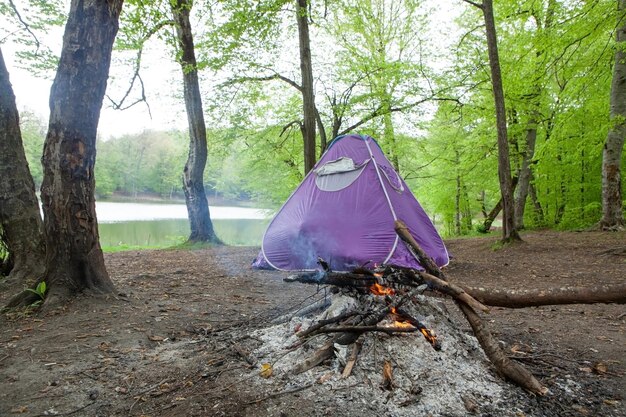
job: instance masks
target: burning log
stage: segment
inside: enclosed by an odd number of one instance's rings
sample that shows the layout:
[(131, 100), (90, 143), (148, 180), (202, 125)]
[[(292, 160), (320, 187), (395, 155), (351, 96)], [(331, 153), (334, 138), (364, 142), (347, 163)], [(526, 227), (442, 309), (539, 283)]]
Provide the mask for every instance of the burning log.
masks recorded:
[(342, 273), (317, 271), (319, 272), (310, 272), (291, 275), (283, 279), (286, 282), (297, 282), (310, 284), (327, 285), (333, 285), (339, 287), (348, 287), (360, 289), (365, 292), (367, 291), (369, 287), (377, 283), (376, 277), (369, 275), (350, 273)]
[[(497, 370), (500, 374), (516, 383), (531, 392), (541, 395), (545, 395), (548, 389), (541, 384), (527, 369), (509, 359), (500, 348), (496, 340), (494, 339), (489, 330), (478, 314), (467, 304), (456, 299), (456, 303), (459, 307), (467, 319), (475, 335), (490, 361), (494, 364)], [(401, 238), (410, 245), (417, 257), (420, 263), (425, 269), (430, 274), (447, 282), (445, 275), (438, 267), (430, 256), (424, 252), (420, 246), (410, 234), (405, 224), (401, 221), (397, 220), (395, 226), (396, 231)]]
[(571, 304), (584, 304), (609, 303), (626, 304), (626, 283), (621, 284), (600, 286), (585, 288), (567, 287), (555, 289), (541, 290), (527, 290), (517, 291), (466, 287), (465, 290), (474, 297), (480, 300), (487, 305), (512, 308), (522, 308), (536, 306)]
[(424, 337), (433, 347), (437, 351), (441, 350), (441, 345), (439, 341), (436, 336), (431, 329), (427, 328), (423, 323), (413, 317), (407, 312), (401, 308), (397, 308), (399, 309), (392, 310), (392, 313), (398, 316), (398, 318), (404, 319), (407, 323), (414, 327), (421, 332)]

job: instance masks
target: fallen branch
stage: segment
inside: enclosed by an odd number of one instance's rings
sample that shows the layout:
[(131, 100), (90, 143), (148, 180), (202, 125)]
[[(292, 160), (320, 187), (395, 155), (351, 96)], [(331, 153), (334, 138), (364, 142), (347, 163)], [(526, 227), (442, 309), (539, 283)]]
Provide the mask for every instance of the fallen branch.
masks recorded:
[[(531, 392), (541, 395), (545, 395), (548, 389), (541, 384), (530, 372), (520, 365), (510, 360), (500, 348), (497, 341), (494, 339), (486, 325), (474, 310), (467, 304), (457, 299), (454, 300), (463, 313), (471, 326), (476, 337), (488, 358), (494, 365), (500, 374), (516, 383)], [(398, 219), (395, 224), (396, 231), (401, 238), (410, 245), (417, 257), (420, 263), (428, 273), (447, 282), (445, 275), (439, 268), (431, 257), (423, 251), (420, 246), (410, 234), (405, 224)]]
[(532, 290), (506, 290), (464, 287), (466, 292), (487, 305), (512, 308), (520, 308), (536, 306), (572, 304), (584, 304), (607, 303), (626, 304), (626, 283), (621, 284), (596, 286), (584, 288), (578, 287), (569, 287), (541, 290), (536, 289)]
[(485, 305), (474, 298), (460, 287), (452, 283), (443, 280), (423, 271), (407, 271), (407, 273), (415, 279), (419, 281), (420, 279), (429, 284), (431, 288), (437, 291), (450, 296), (455, 299), (461, 301), (475, 309), (488, 313), (490, 312), (490, 309)]
[(312, 334), (323, 327), (327, 325), (337, 323), (359, 314), (363, 314), (356, 311), (350, 311), (339, 315), (332, 318), (328, 319), (321, 320), (312, 325), (308, 328), (299, 332), (296, 334), (299, 338), (303, 338), (308, 336)]
[(355, 343), (352, 351), (344, 369), (342, 373), (342, 378), (348, 378), (351, 374), (354, 366), (356, 362), (362, 346), (363, 342), (359, 339)]

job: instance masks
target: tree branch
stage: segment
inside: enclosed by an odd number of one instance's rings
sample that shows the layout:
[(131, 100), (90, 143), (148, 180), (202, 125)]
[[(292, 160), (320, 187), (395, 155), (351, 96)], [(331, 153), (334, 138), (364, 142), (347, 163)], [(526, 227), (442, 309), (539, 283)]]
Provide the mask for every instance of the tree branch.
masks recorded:
[(278, 73), (270, 75), (261, 77), (240, 77), (234, 78), (223, 83), (222, 86), (226, 86), (236, 84), (247, 82), (272, 81), (270, 80), (281, 80), (300, 91), (302, 91), (302, 87), (294, 81)]
[(483, 9), (483, 5), (481, 3), (477, 3), (470, 0), (461, 0), (476, 7), (480, 9)]
[(36, 47), (36, 51), (35, 54), (37, 54), (39, 50), (40, 46), (40, 43), (37, 37), (30, 28), (30, 26), (24, 21), (19, 12), (13, 1), (14, 0), (9, 0), (9, 2), (10, 6), (20, 22), (24, 27), (26, 31), (30, 33), (30, 34), (34, 39)]

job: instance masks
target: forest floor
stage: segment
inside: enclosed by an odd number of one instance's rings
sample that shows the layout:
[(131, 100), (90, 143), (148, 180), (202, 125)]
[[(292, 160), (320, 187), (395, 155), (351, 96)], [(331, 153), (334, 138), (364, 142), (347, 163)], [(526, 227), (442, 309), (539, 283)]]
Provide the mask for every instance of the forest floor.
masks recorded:
[[(319, 291), (317, 286), (283, 282), (284, 273), (251, 270), (249, 265), (259, 248), (243, 247), (218, 247), (195, 250), (130, 251), (105, 255), (108, 270), (119, 292), (115, 297), (79, 299), (64, 307), (42, 313), (24, 311), (5, 313), (0, 318), (0, 416), (41, 416), (46, 415), (99, 416), (311, 416), (329, 415), (362, 416), (398, 415), (376, 397), (351, 401), (346, 390), (335, 389), (323, 378), (290, 390), (274, 376), (265, 381), (245, 359), (261, 341), (251, 335), (257, 329), (269, 326), (272, 320), (304, 304)], [(496, 412), (486, 406), (470, 407), (476, 415), (547, 416), (626, 416), (626, 307), (622, 305), (570, 305), (517, 309), (494, 308), (489, 316), (483, 315), (506, 352), (520, 358), (551, 391), (546, 397), (535, 397), (508, 383), (504, 391), (509, 408)], [(446, 273), (453, 282), (489, 288), (544, 288), (618, 283), (626, 280), (626, 233), (532, 231), (523, 235), (525, 243), (494, 250), (495, 237), (450, 240), (446, 242), (452, 259)], [(353, 388), (379, 376), (366, 377), (356, 364)], [(456, 315), (460, 327), (469, 332), (469, 326)], [(0, 302), (6, 302), (7, 292), (0, 294)], [(487, 364), (487, 373), (495, 372)]]

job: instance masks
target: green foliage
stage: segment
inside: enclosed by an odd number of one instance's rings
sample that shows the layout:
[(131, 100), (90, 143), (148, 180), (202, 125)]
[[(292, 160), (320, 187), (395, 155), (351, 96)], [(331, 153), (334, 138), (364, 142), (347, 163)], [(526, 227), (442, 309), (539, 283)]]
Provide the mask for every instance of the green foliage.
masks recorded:
[(59, 51), (58, 45), (48, 43), (51, 38), (46, 34), (64, 24), (67, 18), (65, 4), (62, 0), (25, 0), (19, 2), (15, 1), (11, 3), (7, 2), (0, 3), (0, 44), (9, 38), (18, 47), (16, 53), (19, 63), (30, 72), (43, 77), (50, 77), (58, 64), (57, 50)]
[(37, 305), (42, 302), (45, 298), (47, 287), (45, 281), (42, 281), (38, 283), (38, 284), (34, 289), (30, 288), (26, 288), (26, 291), (30, 292), (36, 295), (41, 299), (37, 301), (36, 300)]
[(20, 120), (23, 146), (31, 174), (35, 184), (35, 188), (38, 190), (43, 179), (43, 168), (41, 163), (41, 159), (43, 152), (43, 146), (45, 138), (46, 130), (45, 122), (35, 115), (29, 112), (22, 112), (20, 115)]
[(9, 264), (10, 260), (10, 256), (1, 225), (0, 228), (0, 278), (9, 273), (10, 266)]

